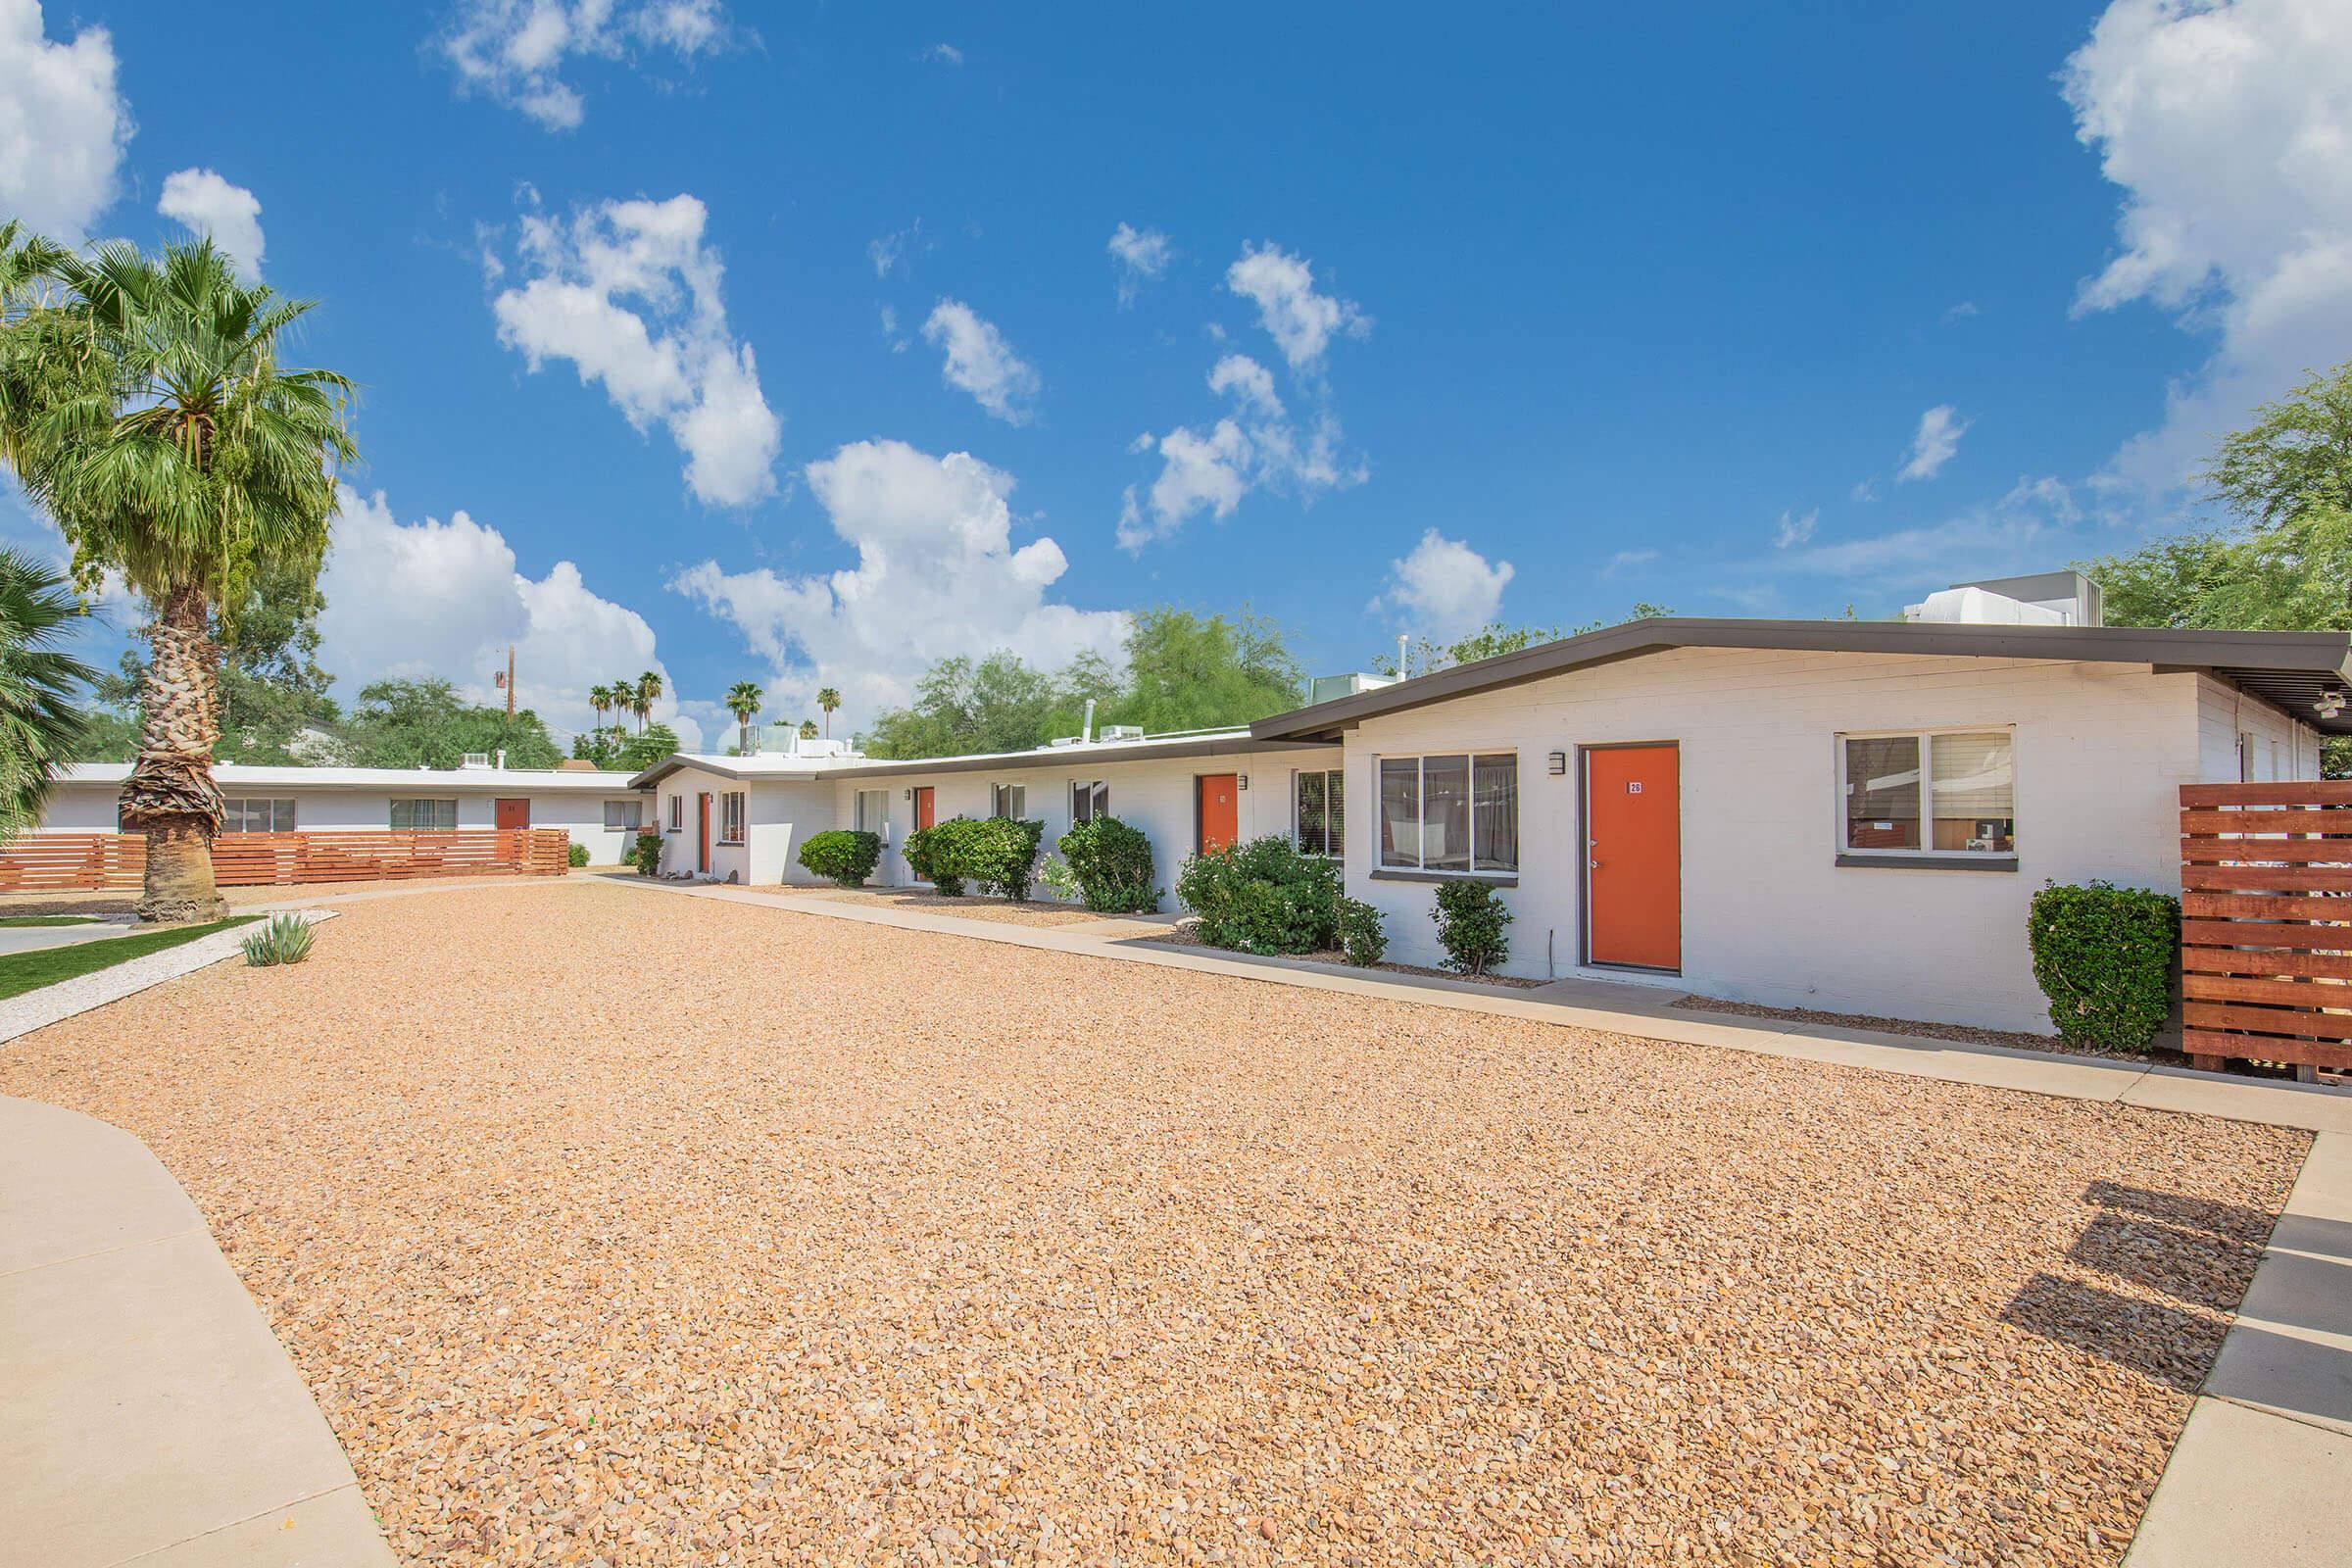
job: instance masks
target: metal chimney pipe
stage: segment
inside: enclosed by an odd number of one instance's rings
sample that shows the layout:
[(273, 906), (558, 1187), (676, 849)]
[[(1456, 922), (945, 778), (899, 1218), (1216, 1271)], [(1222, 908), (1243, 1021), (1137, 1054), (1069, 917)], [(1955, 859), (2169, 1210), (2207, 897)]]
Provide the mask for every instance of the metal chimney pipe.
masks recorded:
[(1397, 678), (1402, 679), (1407, 678), (1410, 672), (1406, 664), (1408, 638), (1406, 633), (1399, 633), (1397, 637), (1398, 652), (1397, 666)]
[(1097, 704), (1096, 699), (1090, 698), (1086, 701), (1082, 730), (1082, 742), (1091, 743)]

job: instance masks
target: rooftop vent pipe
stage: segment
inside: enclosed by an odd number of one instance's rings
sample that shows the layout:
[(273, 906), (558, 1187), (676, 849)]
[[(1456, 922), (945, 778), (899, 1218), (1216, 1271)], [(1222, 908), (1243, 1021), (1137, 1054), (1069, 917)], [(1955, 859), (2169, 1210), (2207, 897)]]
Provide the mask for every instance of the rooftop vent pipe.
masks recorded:
[(1096, 699), (1090, 698), (1086, 701), (1082, 727), (1081, 744), (1091, 743), (1093, 737), (1095, 716), (1097, 704)]

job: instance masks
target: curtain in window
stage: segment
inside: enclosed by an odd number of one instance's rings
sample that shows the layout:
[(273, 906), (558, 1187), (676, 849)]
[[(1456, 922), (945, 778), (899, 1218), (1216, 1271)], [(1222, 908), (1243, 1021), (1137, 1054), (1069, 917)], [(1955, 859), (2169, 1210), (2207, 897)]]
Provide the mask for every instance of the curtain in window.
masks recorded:
[(1471, 802), (1469, 759), (1465, 756), (1428, 757), (1423, 760), (1422, 865), (1425, 869), (1463, 871), (1470, 869)]
[(1475, 870), (1517, 872), (1519, 857), (1517, 809), (1517, 760), (1515, 755), (1477, 757), (1474, 767)]
[(389, 828), (394, 831), (455, 831), (457, 824), (457, 802), (453, 799), (396, 799), (390, 802)]
[(1847, 739), (1845, 743), (1845, 784), (1846, 845), (1854, 850), (1920, 849), (1920, 742), (1915, 736)]
[(2005, 733), (1940, 734), (1929, 738), (1929, 755), (1934, 849), (1947, 851), (2009, 852), (2014, 849), (2014, 790), (2011, 738)]
[(1380, 773), (1381, 796), (1380, 810), (1380, 863), (1385, 866), (1417, 867), (1420, 863), (1420, 835), (1421, 796), (1418, 759), (1382, 759)]

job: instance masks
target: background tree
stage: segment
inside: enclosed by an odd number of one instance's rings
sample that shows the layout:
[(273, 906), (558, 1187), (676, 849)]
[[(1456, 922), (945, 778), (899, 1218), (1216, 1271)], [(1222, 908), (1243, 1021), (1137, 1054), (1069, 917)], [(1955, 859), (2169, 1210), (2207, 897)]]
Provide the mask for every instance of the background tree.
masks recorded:
[(763, 694), (759, 684), (746, 680), (737, 682), (729, 689), (723, 704), (736, 716), (739, 726), (739, 750), (744, 756), (753, 753), (751, 729), (752, 720), (759, 711), (763, 701)]
[[(123, 825), (147, 836), (146, 884), (137, 908), (145, 920), (203, 919), (221, 911), (210, 855), (222, 805), (209, 768), (220, 722), (220, 650), (212, 635), (218, 608), (243, 605), (259, 573), (275, 568), (314, 581), (327, 542), (338, 468), (358, 456), (344, 421), (352, 384), (328, 370), (285, 368), (278, 360), (280, 337), (312, 307), (240, 282), (208, 240), (147, 256), (122, 243), (101, 245), (87, 258), (44, 250), (33, 269), (7, 263), (0, 279), (12, 281), (20, 304), (0, 313), (0, 420), (10, 432), (0, 441), (27, 493), (57, 523), (74, 549), (73, 577), (85, 590), (117, 571), (155, 612), (141, 699), (142, 741), (122, 797)], [(27, 304), (28, 273), (58, 290)]]
[(636, 735), (628, 738), (617, 759), (620, 767), (631, 772), (639, 772), (660, 762), (681, 750), (680, 739), (668, 725), (654, 722)]
[(819, 725), (813, 720), (804, 719), (800, 725), (798, 732), (801, 739), (808, 740), (813, 740), (819, 738)]
[(563, 757), (537, 713), (525, 708), (509, 719), (502, 706), (483, 706), (465, 701), (447, 679), (379, 681), (363, 688), (344, 730), (352, 766), (457, 768), (467, 753), (493, 755), (504, 749), (511, 768), (550, 768)]
[[(2249, 428), (2225, 437), (2204, 476), (2208, 496), (2230, 519), (2219, 528), (2154, 539), (2134, 551), (2078, 564), (2102, 589), (2106, 620), (2115, 625), (2352, 632), (2352, 363), (2308, 379), (2283, 401), (2263, 405)], [(2328, 739), (2323, 749), (2323, 771), (2329, 777), (2352, 776), (2352, 740)]]
[(843, 705), (839, 692), (834, 688), (828, 686), (820, 688), (816, 695), (816, 700), (823, 716), (823, 734), (829, 738), (829, 727), (830, 715)]
[(615, 769), (619, 767), (624, 741), (619, 730), (598, 727), (585, 734), (574, 734), (571, 745), (571, 754), (574, 759), (587, 760), (604, 769)]
[(1614, 621), (1598, 620), (1586, 622), (1564, 632), (1560, 627), (1513, 626), (1495, 621), (1442, 647), (1423, 637), (1413, 643), (1404, 668), (1401, 672), (1395, 655), (1386, 653), (1372, 662), (1373, 672), (1394, 676), (1406, 672), (1416, 677), (1450, 667), (1520, 651), (1533, 646), (1635, 620), (1672, 615), (1671, 609), (1646, 602), (1637, 602), (1626, 615)]
[(37, 824), (58, 767), (71, 754), (84, 724), (78, 699), (95, 674), (90, 666), (59, 647), (81, 610), (65, 577), (14, 549), (0, 546), (0, 840)]
[(613, 701), (612, 688), (605, 685), (591, 686), (589, 698), (595, 718), (594, 729), (603, 729), (605, 715), (611, 709)]
[(644, 730), (656, 703), (663, 691), (663, 679), (658, 672), (648, 670), (640, 675), (634, 684), (632, 708), (639, 721), (640, 733)]

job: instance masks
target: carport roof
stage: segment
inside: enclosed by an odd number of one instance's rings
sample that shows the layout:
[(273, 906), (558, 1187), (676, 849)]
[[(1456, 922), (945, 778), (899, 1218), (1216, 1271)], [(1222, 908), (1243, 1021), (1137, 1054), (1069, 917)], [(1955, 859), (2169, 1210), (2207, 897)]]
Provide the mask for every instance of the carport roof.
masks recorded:
[(1368, 718), (1604, 663), (1686, 648), (1973, 657), (2142, 664), (2162, 671), (2202, 670), (2276, 705), (2327, 734), (2352, 734), (2352, 709), (2328, 719), (2314, 710), (2324, 691), (2352, 689), (2352, 638), (2341, 632), (2247, 631), (1933, 623), (1652, 617), (1554, 641), (1259, 720), (1250, 730), (1256, 740), (1329, 740)]

